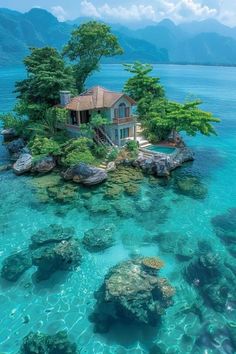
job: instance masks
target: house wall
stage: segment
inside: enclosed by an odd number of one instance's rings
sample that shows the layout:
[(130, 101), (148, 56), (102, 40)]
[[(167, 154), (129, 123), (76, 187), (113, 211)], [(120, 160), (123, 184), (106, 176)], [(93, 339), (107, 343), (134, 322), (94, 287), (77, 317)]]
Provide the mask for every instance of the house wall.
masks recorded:
[[(127, 140), (132, 139), (133, 139), (135, 135), (134, 130), (135, 130), (135, 126), (134, 123), (126, 123), (128, 124), (117, 125), (113, 124), (115, 125), (106, 126), (105, 129), (106, 132), (109, 136), (115, 145), (121, 146), (125, 144)], [(129, 130), (129, 137), (125, 138), (126, 139), (121, 139), (120, 133), (121, 129), (125, 129), (128, 128)]]

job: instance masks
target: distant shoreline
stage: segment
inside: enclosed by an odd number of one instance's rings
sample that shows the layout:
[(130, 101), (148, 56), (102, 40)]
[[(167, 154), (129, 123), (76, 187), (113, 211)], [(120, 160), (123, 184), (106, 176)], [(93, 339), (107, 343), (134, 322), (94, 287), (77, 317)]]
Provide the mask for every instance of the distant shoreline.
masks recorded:
[[(224, 67), (235, 68), (236, 66), (236, 64), (231, 65), (227, 64), (210, 64), (198, 63), (200, 64), (192, 63), (182, 63), (168, 62), (170, 63), (162, 62), (148, 62), (148, 64), (153, 65), (160, 65), (179, 66), (186, 66), (213, 67)], [(19, 68), (23, 67), (23, 64), (17, 64), (17, 63), (13, 65), (0, 65), (0, 70), (7, 69)], [(102, 66), (107, 65), (122, 65), (128, 63), (128, 64), (133, 62), (125, 61), (124, 62), (116, 63), (103, 63), (101, 64)]]

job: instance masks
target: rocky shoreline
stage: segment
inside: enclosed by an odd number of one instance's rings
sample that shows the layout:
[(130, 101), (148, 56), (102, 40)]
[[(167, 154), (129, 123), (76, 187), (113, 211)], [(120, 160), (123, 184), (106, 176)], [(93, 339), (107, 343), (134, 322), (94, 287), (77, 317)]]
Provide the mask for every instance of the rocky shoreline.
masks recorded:
[[(177, 148), (175, 153), (171, 155), (156, 153), (148, 156), (140, 150), (137, 159), (131, 159), (127, 158), (122, 160), (111, 162), (107, 165), (107, 169), (102, 169), (94, 166), (90, 166), (84, 163), (80, 163), (65, 170), (61, 171), (61, 167), (55, 157), (51, 156), (43, 157), (35, 160), (26, 146), (23, 139), (19, 138), (6, 143), (6, 147), (11, 155), (11, 159), (15, 161), (12, 166), (13, 171), (16, 175), (20, 175), (28, 173), (39, 174), (43, 174), (51, 172), (57, 167), (65, 181), (71, 181), (89, 186), (99, 184), (108, 179), (108, 173), (115, 170), (117, 166), (122, 165), (141, 169), (143, 173), (159, 177), (168, 177), (172, 171), (179, 167), (184, 163), (194, 160), (194, 155), (191, 149), (184, 147)], [(9, 170), (9, 164), (7, 168)]]

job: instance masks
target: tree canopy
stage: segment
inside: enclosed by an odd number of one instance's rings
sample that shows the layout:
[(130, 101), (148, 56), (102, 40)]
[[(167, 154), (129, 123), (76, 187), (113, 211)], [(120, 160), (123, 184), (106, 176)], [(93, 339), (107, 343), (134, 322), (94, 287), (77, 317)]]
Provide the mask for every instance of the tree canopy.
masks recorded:
[(144, 130), (145, 135), (152, 141), (158, 141), (166, 139), (171, 133), (184, 132), (192, 136), (196, 135), (198, 133), (209, 136), (216, 133), (212, 123), (216, 123), (220, 121), (210, 113), (202, 110), (199, 107), (202, 102), (200, 100), (196, 100), (182, 104), (168, 100), (165, 96), (163, 87), (160, 84), (160, 79), (156, 77), (152, 77), (150, 74), (153, 68), (148, 64), (142, 64), (138, 62), (125, 66), (128, 71), (133, 74), (133, 77), (129, 78), (124, 87), (125, 92), (137, 101), (137, 107), (140, 121)]
[(76, 85), (79, 93), (83, 91), (86, 79), (96, 70), (98, 70), (100, 62), (103, 57), (109, 57), (122, 54), (123, 51), (119, 44), (116, 36), (111, 33), (111, 29), (108, 25), (94, 21), (90, 21), (80, 26), (74, 30), (68, 43), (64, 48), (63, 52), (74, 64), (74, 68), (76, 79)]
[(124, 91), (130, 96), (137, 102), (138, 102), (145, 97), (147, 100), (147, 96), (151, 100), (158, 98), (164, 97), (164, 88), (161, 86), (159, 77), (153, 77), (149, 75), (153, 68), (150, 64), (143, 64), (139, 62), (135, 62), (134, 64), (124, 64), (125, 70), (133, 74), (132, 78), (129, 78), (124, 87)]
[(18, 94), (18, 98), (22, 99), (30, 103), (39, 103), (51, 105), (58, 103), (59, 99), (59, 90), (74, 90), (73, 74), (71, 68), (65, 65), (63, 58), (56, 49), (48, 47), (43, 48), (31, 48), (31, 54), (24, 59), (24, 62), (27, 73), (27, 77), (26, 79), (16, 83), (16, 91)]

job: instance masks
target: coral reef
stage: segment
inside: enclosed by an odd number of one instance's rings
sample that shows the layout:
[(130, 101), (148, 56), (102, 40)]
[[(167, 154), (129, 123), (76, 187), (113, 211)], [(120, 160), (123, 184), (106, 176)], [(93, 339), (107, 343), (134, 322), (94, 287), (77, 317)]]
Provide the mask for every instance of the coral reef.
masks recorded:
[(149, 259), (145, 257), (122, 262), (111, 269), (105, 278), (104, 283), (96, 294), (97, 304), (91, 319), (95, 324), (95, 331), (105, 330), (104, 329), (108, 330), (111, 323), (117, 320), (129, 320), (153, 326), (156, 326), (166, 309), (173, 304), (174, 289), (169, 283), (167, 279), (158, 276), (158, 269), (162, 266), (162, 262), (158, 259)]
[(9, 281), (13, 282), (17, 281), (24, 272), (30, 268), (32, 264), (30, 252), (26, 251), (22, 251), (17, 253), (16, 253), (4, 259), (1, 270), (1, 277)]
[(212, 223), (214, 227), (216, 234), (226, 245), (230, 247), (232, 246), (233, 248), (233, 244), (236, 244), (236, 208), (230, 208), (225, 214), (219, 215), (216, 216), (212, 218)]
[(180, 176), (182, 177), (177, 177), (174, 183), (174, 189), (176, 193), (182, 194), (191, 197), (195, 199), (203, 199), (206, 197), (207, 193), (207, 189), (199, 179), (199, 178), (192, 176)]
[(73, 227), (71, 227), (65, 228), (60, 225), (54, 224), (52, 224), (47, 227), (42, 229), (41, 229), (37, 232), (31, 236), (31, 240), (32, 244), (31, 243), (31, 248), (37, 248), (46, 244), (52, 243), (59, 242), (70, 239), (75, 236), (75, 231)]
[(113, 235), (115, 227), (113, 224), (109, 224), (99, 228), (94, 228), (87, 231), (85, 233), (82, 241), (84, 245), (89, 251), (94, 252), (104, 250), (110, 247), (114, 244), (114, 240)]
[(30, 332), (25, 338), (24, 336), (23, 342), (19, 351), (18, 354), (76, 354), (78, 353), (76, 344), (69, 341), (67, 334), (64, 330), (53, 335), (49, 335), (38, 332), (34, 333), (35, 332)]
[(52, 274), (57, 271), (71, 271), (81, 263), (81, 256), (79, 244), (78, 240), (74, 239), (65, 240), (58, 242), (50, 242), (44, 246), (38, 248), (32, 252), (32, 261), (33, 265), (37, 266), (36, 278), (38, 282), (39, 281), (49, 279)]

